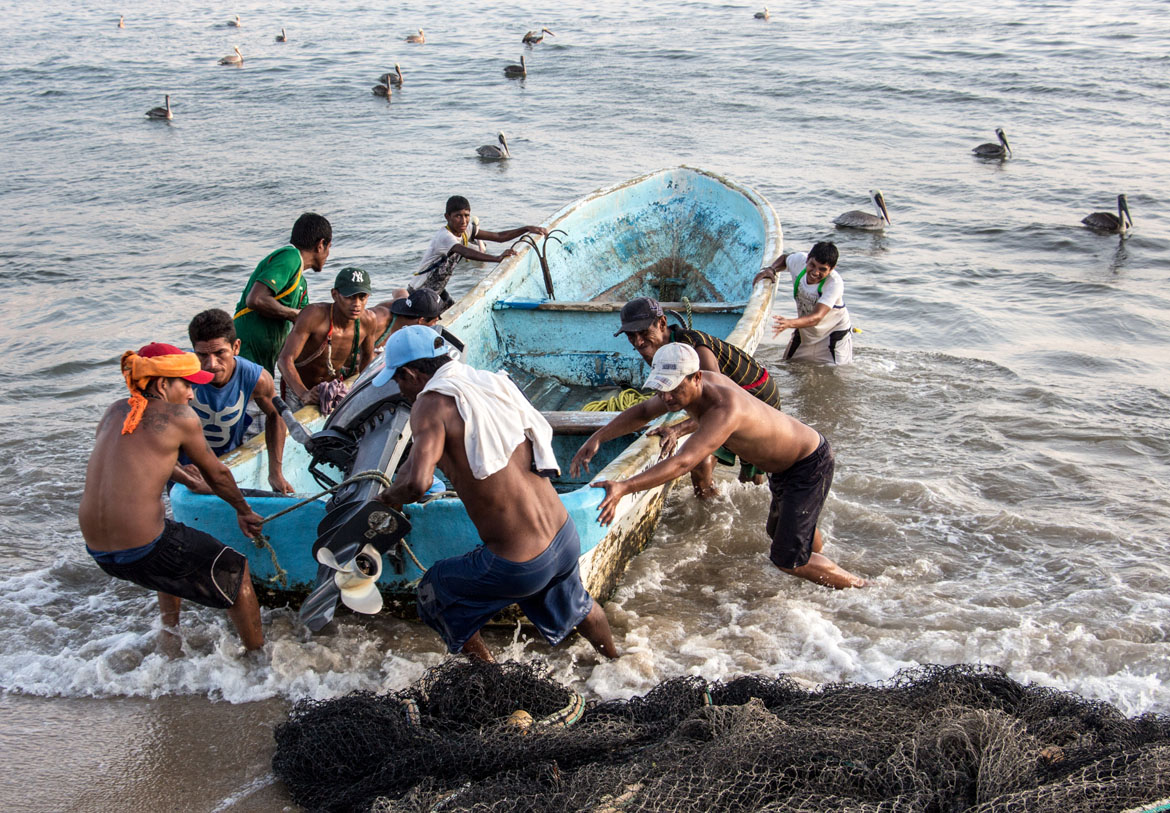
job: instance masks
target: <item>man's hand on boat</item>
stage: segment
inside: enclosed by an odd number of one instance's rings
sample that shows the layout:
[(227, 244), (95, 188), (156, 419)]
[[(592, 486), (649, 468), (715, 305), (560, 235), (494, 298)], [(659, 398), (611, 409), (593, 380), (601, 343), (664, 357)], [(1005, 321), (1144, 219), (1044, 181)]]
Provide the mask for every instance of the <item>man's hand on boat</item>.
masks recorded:
[(625, 481), (600, 480), (590, 485), (596, 488), (602, 488), (606, 491), (606, 495), (599, 506), (598, 522), (603, 525), (608, 525), (613, 521), (618, 504), (623, 496), (632, 492)]
[(675, 451), (679, 438), (694, 432), (698, 424), (696, 420), (689, 418), (670, 425), (656, 427), (646, 432), (645, 437), (658, 437), (661, 443), (659, 460), (665, 459)]
[(261, 535), (263, 522), (263, 518), (248, 507), (245, 511), (237, 512), (237, 522), (244, 535), (253, 539)]
[(594, 433), (579, 449), (570, 462), (570, 476), (575, 477), (582, 473), (589, 473), (589, 463), (597, 452), (600, 446), (600, 442), (597, 438), (597, 433)]
[(268, 477), (269, 484), (273, 491), (288, 495), (294, 494), (295, 490), (291, 484), (285, 479), (282, 473), (275, 472), (271, 472)]

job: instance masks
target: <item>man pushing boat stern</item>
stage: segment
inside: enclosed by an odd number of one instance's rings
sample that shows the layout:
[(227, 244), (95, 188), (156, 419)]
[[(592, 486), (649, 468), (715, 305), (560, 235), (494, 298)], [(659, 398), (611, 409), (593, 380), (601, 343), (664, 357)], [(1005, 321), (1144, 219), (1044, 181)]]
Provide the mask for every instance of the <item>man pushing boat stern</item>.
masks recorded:
[(375, 387), (394, 381), (411, 405), (412, 450), (391, 484), (377, 499), (396, 508), (418, 500), (432, 484), (436, 466), (444, 472), (459, 495), (484, 544), (470, 552), (433, 563), (418, 586), (418, 615), (440, 634), (451, 653), (462, 652), (489, 662), (493, 658), (478, 632), (494, 615), (516, 603), (550, 645), (557, 645), (576, 627), (603, 656), (618, 656), (605, 613), (584, 588), (579, 573), (580, 542), (574, 524), (547, 476), (558, 471), (551, 445), (552, 428), (505, 374), (476, 370), (451, 357), (447, 342), (430, 328), (415, 324), (393, 333), (386, 344), (384, 368), (374, 380)]

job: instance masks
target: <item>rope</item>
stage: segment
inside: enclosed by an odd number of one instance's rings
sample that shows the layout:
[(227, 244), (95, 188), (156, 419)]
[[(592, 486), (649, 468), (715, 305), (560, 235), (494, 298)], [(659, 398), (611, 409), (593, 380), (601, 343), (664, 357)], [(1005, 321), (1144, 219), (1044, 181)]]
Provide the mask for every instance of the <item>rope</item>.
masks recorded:
[(689, 330), (693, 329), (693, 310), (691, 301), (689, 297), (683, 296), (681, 301), (685, 304), (687, 328)]
[(586, 404), (582, 407), (582, 411), (622, 411), (639, 403), (653, 397), (653, 394), (645, 394), (635, 389), (624, 389), (617, 395), (610, 398), (591, 402)]
[[(391, 484), (390, 479), (382, 472), (375, 470), (369, 470), (354, 474), (340, 483), (262, 519), (262, 525), (311, 503), (352, 483), (367, 480), (377, 480), (387, 487)], [(272, 546), (267, 535), (261, 534), (253, 539), (254, 543), (259, 550), (267, 549), (270, 555), (275, 572), (274, 576), (268, 578), (267, 581), (276, 583), (281, 587), (287, 589), (288, 585), (287, 570), (280, 565), (276, 551)], [(411, 551), (410, 556), (418, 563)]]

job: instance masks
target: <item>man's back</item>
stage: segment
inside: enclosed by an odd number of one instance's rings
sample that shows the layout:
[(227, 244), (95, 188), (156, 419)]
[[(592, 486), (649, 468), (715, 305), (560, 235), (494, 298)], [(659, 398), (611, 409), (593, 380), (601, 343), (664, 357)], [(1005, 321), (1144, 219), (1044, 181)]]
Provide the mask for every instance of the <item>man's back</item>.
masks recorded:
[(194, 411), (188, 406), (152, 399), (147, 404), (138, 428), (130, 434), (122, 434), (122, 425), (131, 407), (124, 399), (108, 407), (99, 425), (95, 445), (87, 467), (86, 482), (79, 509), (80, 526), (87, 545), (97, 550), (122, 550), (147, 544), (162, 531), (164, 513), (161, 494), (177, 460), (183, 439), (195, 431), (202, 440), (202, 427)]
[(532, 471), (532, 442), (527, 440), (517, 446), (505, 467), (483, 479), (475, 479), (466, 453), (465, 424), (453, 397), (429, 391), (418, 397), (413, 412), (427, 416), (426, 424), (443, 433), (443, 449), (438, 465), (452, 482), (485, 544), (495, 554), (513, 561), (528, 561), (543, 552), (567, 518), (567, 513), (550, 481)]

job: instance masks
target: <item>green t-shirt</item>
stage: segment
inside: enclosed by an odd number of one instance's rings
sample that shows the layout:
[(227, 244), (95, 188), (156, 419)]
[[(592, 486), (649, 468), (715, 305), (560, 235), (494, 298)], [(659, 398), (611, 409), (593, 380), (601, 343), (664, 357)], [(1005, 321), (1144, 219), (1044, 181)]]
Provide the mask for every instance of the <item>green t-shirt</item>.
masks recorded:
[(274, 375), (276, 361), (291, 326), (288, 320), (269, 318), (249, 309), (246, 303), (248, 294), (258, 281), (269, 288), (280, 303), (299, 310), (308, 303), (307, 284), (303, 274), (303, 263), (300, 251), (294, 246), (288, 245), (272, 252), (259, 263), (247, 282), (237, 306), (234, 321), (237, 335), (241, 342), (240, 355), (262, 366)]

